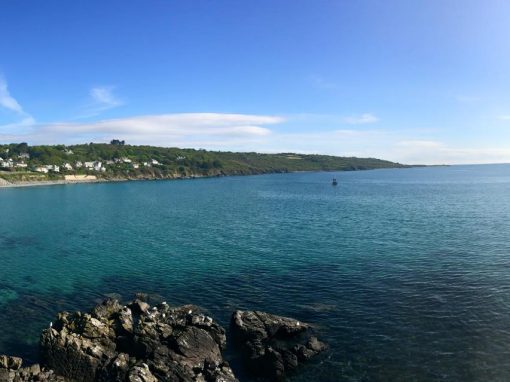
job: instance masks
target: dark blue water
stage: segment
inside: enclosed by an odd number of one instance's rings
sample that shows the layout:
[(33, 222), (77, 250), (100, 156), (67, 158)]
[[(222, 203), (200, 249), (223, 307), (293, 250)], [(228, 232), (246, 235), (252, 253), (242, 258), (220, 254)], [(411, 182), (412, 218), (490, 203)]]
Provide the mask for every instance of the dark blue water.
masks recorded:
[[(265, 310), (315, 323), (332, 350), (321, 360), (305, 368), (296, 381), (510, 381), (510, 165), (484, 166), (462, 166), (336, 173), (303, 173), (179, 181), (136, 182), (9, 189), (0, 189), (0, 353), (17, 354), (36, 361), (38, 335), (58, 310), (86, 309), (109, 293), (116, 293), (127, 299), (140, 290), (157, 295), (174, 304), (195, 303), (206, 308), (225, 325), (232, 310), (241, 308)], [(332, 187), (329, 181), (336, 174), (340, 186)]]

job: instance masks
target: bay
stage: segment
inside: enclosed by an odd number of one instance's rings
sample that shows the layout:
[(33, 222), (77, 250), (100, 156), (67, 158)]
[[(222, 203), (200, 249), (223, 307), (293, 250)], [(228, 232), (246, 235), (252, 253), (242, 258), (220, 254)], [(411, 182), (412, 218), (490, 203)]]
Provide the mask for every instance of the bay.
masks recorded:
[[(148, 181), (0, 189), (0, 352), (25, 357), (28, 362), (37, 360), (38, 335), (60, 310), (87, 309), (107, 294), (117, 294), (127, 300), (140, 290), (175, 304), (193, 303), (202, 306), (226, 327), (233, 309), (258, 309), (314, 323), (321, 337), (331, 346), (328, 353), (290, 379), (297, 381), (508, 381), (510, 375), (510, 165), (485, 165), (395, 169), (333, 173), (300, 173), (171, 181)], [(330, 185), (333, 175), (340, 181), (337, 187)]]

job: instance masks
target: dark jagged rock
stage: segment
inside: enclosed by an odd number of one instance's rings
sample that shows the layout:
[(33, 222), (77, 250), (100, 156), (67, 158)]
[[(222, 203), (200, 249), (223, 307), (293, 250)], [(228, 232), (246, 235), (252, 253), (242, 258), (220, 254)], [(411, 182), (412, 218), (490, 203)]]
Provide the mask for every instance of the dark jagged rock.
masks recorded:
[(42, 369), (38, 363), (31, 366), (22, 368), (22, 359), (20, 358), (0, 355), (0, 382), (30, 382), (34, 381), (47, 382), (66, 382), (66, 380), (62, 377), (55, 375), (52, 370)]
[(17, 370), (21, 367), (22, 363), (22, 359), (21, 358), (3, 355), (0, 355), (0, 369), (6, 369)]
[[(42, 363), (23, 368), (21, 358), (0, 355), (0, 382), (157, 382), (237, 382), (236, 376), (221, 354), (227, 343), (225, 331), (221, 326), (194, 305), (171, 307), (164, 302), (151, 308), (144, 295), (140, 294), (133, 302), (123, 305), (114, 298), (108, 298), (87, 313), (59, 313), (55, 322), (42, 332), (40, 343)], [(266, 380), (282, 378), (288, 371), (296, 368), (299, 364), (324, 350), (325, 345), (314, 337), (310, 326), (291, 319), (260, 312), (250, 312), (236, 311), (232, 317), (232, 331), (252, 370)]]
[(256, 311), (235, 311), (231, 319), (231, 326), (234, 342), (242, 351), (247, 366), (253, 372), (268, 379), (277, 380), (283, 378), (287, 372), (295, 369), (303, 362), (313, 357), (326, 349), (326, 345), (313, 336), (313, 331), (311, 326), (293, 319)]
[(161, 381), (212, 381), (233, 382), (237, 380), (227, 363), (223, 360), (222, 353), (226, 343), (226, 338), (224, 329), (194, 306), (187, 306), (172, 308), (165, 303), (151, 308), (148, 303), (138, 299), (123, 307), (117, 300), (109, 299), (94, 308), (90, 314), (76, 313), (60, 313), (52, 327), (45, 329), (41, 337), (41, 349), (44, 362), (58, 374), (77, 382), (108, 381), (150, 382)]

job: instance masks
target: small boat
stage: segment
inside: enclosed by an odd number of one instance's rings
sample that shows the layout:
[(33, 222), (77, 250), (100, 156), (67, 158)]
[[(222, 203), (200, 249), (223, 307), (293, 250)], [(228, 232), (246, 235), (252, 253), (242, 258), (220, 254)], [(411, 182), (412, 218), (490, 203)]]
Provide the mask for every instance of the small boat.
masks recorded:
[(338, 183), (336, 179), (337, 178), (333, 178), (332, 183), (333, 186), (336, 186)]

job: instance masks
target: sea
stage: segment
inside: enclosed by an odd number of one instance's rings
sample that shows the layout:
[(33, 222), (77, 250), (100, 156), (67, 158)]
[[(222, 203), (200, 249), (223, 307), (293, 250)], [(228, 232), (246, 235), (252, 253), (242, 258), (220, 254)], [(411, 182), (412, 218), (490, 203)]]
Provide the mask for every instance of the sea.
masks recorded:
[[(60, 310), (87, 310), (107, 296), (117, 296), (127, 301), (140, 291), (172, 305), (196, 303), (227, 328), (231, 313), (237, 309), (260, 310), (295, 318), (313, 324), (319, 337), (329, 345), (329, 350), (288, 378), (292, 381), (510, 381), (510, 165), (468, 165), (343, 172), (297, 173), (166, 181), (142, 181), (0, 189), (0, 353), (21, 356), (29, 363), (38, 361), (38, 336)], [(232, 350), (226, 354), (237, 364)], [(332, 177), (338, 178), (338, 186), (332, 186)]]

